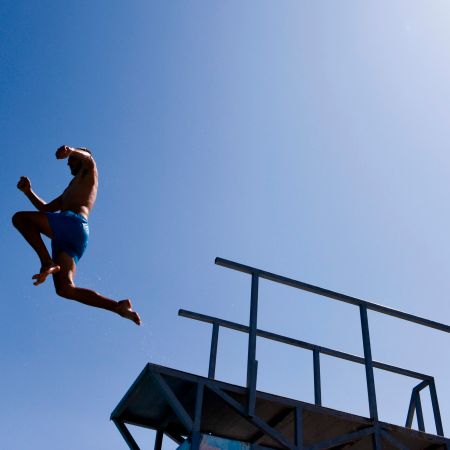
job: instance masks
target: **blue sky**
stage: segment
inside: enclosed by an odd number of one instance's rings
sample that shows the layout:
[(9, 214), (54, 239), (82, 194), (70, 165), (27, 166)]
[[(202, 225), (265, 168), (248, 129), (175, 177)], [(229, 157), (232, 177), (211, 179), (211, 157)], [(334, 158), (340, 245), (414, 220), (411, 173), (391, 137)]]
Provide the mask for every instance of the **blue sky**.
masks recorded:
[[(3, 200), (0, 219), (4, 259), (0, 279), (3, 313), (0, 318), (1, 401), (2, 445), (9, 450), (54, 448), (96, 450), (126, 448), (122, 438), (109, 420), (110, 413), (147, 361), (206, 375), (210, 327), (176, 316), (180, 307), (244, 323), (248, 320), (250, 281), (246, 276), (213, 265), (214, 257), (220, 256), (450, 324), (449, 150), (450, 76), (450, 6), (445, 1), (313, 1), (206, 2), (120, 1), (73, 2), (6, 0), (0, 4), (0, 118), (2, 153), (0, 184)], [(55, 149), (62, 144), (91, 147), (101, 173), (99, 197), (90, 219), (92, 241), (78, 268), (77, 283), (118, 299), (130, 297), (144, 322), (141, 328), (108, 313), (57, 298), (50, 283), (36, 288), (30, 283), (39, 261), (11, 225), (12, 213), (33, 208), (15, 187), (20, 175), (28, 175), (36, 192), (47, 200), (57, 197), (71, 178), (65, 163), (54, 159)], [(261, 284), (260, 328), (362, 355), (358, 310), (265, 282)], [(435, 375), (446, 434), (450, 434), (450, 364), (446, 357), (450, 336), (371, 313), (370, 318), (374, 359)], [(258, 340), (259, 389), (309, 401), (313, 399), (311, 358), (308, 352)], [(363, 368), (323, 358), (323, 404), (367, 416), (368, 412)], [(404, 424), (412, 381), (376, 372), (380, 418)], [(244, 384), (246, 337), (225, 331), (220, 335), (218, 378)], [(137, 433), (144, 449), (152, 447), (151, 433)], [(425, 402), (427, 430), (434, 432), (429, 404)]]

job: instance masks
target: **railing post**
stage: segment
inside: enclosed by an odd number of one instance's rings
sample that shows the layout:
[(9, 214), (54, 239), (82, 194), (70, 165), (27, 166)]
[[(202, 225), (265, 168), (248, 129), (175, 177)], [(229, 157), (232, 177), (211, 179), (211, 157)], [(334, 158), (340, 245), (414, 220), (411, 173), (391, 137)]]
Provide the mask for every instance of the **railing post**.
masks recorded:
[(412, 392), (409, 406), (406, 421), (405, 427), (408, 428), (412, 428), (412, 424), (413, 422), (416, 405), (416, 403), (415, 399), (417, 394), (415, 389), (413, 389)]
[(444, 432), (441, 417), (436, 388), (434, 378), (429, 382), (429, 386), (431, 399), (433, 411), (435, 421), (436, 431), (439, 436), (444, 436)]
[(318, 349), (314, 349), (313, 352), (313, 356), (314, 378), (314, 384), (315, 404), (319, 406), (323, 405), (322, 404), (321, 391), (321, 385), (320, 362), (320, 352)]
[(415, 407), (418, 427), (420, 432), (425, 432), (425, 427), (423, 413), (420, 395), (420, 391), (417, 391), (415, 398)]
[(367, 307), (364, 303), (360, 307), (360, 312), (362, 333), (364, 353), (366, 376), (368, 394), (370, 418), (373, 420), (378, 420), (378, 416), (376, 394), (374, 376), (373, 363), (371, 349), (370, 337), (368, 320)]
[(258, 292), (259, 278), (257, 274), (252, 273), (251, 291), (250, 319), (249, 328), (248, 354), (247, 371), (248, 404), (247, 407), (249, 417), (254, 415), (256, 399), (256, 388), (257, 370), (256, 351), (257, 327), (258, 297)]
[(208, 374), (208, 378), (213, 379), (215, 378), (215, 374), (217, 354), (218, 338), (219, 330), (219, 326), (218, 322), (213, 324), (212, 333), (210, 353), (209, 367)]

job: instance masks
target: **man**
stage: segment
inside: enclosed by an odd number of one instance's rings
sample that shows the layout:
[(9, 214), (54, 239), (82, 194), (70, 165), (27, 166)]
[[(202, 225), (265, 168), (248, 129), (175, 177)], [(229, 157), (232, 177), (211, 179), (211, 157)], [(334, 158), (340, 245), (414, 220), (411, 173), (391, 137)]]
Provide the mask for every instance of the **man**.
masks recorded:
[[(66, 146), (61, 146), (56, 152), (56, 159), (63, 159), (68, 158), (68, 163), (71, 173), (74, 177), (64, 192), (50, 203), (46, 203), (33, 192), (30, 181), (27, 177), (21, 177), (17, 186), (38, 210), (38, 212), (17, 212), (12, 219), (15, 226), (36, 252), (41, 262), (40, 272), (32, 277), (35, 286), (43, 283), (49, 275), (52, 275), (57, 295), (62, 297), (114, 312), (140, 325), (140, 317), (133, 309), (129, 299), (114, 301), (91, 290), (74, 286), (74, 278), (77, 264), (87, 246), (89, 234), (88, 219), (89, 214), (95, 202), (98, 188), (98, 174), (95, 162), (90, 151), (85, 148), (73, 148)], [(51, 257), (40, 235), (43, 234), (52, 240), (52, 253)]]

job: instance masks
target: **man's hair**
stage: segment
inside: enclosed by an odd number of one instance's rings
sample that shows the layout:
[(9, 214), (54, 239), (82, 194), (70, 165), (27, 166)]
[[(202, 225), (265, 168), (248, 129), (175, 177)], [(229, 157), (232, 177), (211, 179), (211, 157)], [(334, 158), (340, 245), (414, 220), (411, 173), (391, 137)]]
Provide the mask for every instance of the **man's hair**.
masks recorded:
[(81, 150), (87, 152), (91, 155), (92, 155), (92, 151), (85, 147), (79, 147), (76, 149)]

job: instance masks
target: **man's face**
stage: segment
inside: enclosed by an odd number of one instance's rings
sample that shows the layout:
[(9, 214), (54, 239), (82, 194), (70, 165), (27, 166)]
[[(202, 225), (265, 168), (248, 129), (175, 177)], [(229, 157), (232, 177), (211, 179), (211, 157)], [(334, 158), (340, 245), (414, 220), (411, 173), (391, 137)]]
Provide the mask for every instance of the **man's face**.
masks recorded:
[(68, 158), (68, 163), (67, 163), (73, 176), (76, 176), (77, 174), (80, 170), (82, 166), (82, 163), (80, 159), (73, 155)]

